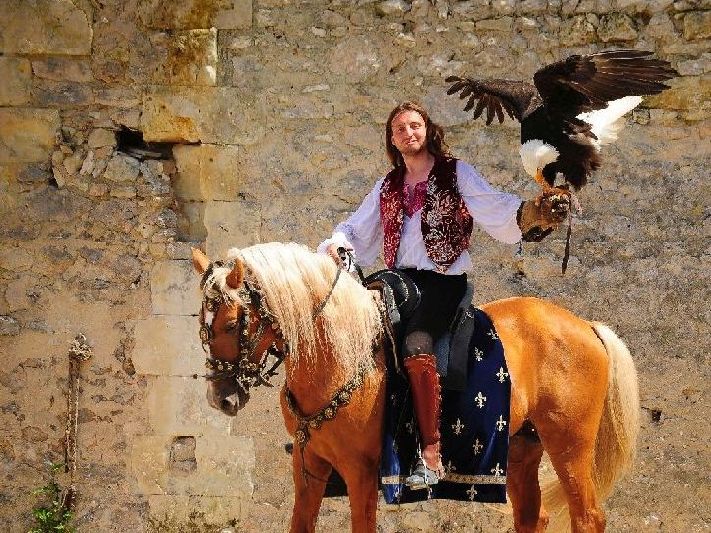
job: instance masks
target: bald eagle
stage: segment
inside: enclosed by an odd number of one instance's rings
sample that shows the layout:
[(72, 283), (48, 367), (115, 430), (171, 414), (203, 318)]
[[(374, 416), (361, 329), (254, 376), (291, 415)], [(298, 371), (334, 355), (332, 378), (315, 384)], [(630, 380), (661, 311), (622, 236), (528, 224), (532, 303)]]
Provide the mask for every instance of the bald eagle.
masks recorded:
[(452, 76), (447, 78), (446, 82), (454, 82), (447, 92), (451, 95), (459, 92), (462, 99), (468, 98), (464, 111), (474, 108), (474, 119), (478, 118), (486, 110), (486, 125), (490, 124), (496, 116), (501, 124), (505, 113), (521, 122), (521, 144), (520, 153), (524, 169), (545, 189), (554, 186), (558, 173), (576, 190), (585, 185), (591, 173), (601, 166), (600, 146), (615, 140), (620, 126), (616, 121), (642, 101), (641, 95), (657, 94), (669, 87), (662, 82), (679, 75), (668, 62), (649, 58), (652, 52), (623, 49), (584, 55), (574, 55), (544, 67), (534, 74), (534, 86), (527, 82), (495, 79), (477, 80)]

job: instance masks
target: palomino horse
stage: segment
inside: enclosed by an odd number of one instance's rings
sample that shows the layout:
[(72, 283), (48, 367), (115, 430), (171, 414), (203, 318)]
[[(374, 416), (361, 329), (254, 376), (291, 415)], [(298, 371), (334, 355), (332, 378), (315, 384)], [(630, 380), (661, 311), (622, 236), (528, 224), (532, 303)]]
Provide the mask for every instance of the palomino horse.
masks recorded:
[[(281, 392), (281, 405), (286, 427), (296, 440), (293, 462), (295, 500), (291, 522), (291, 532), (314, 531), (326, 481), (334, 467), (348, 487), (353, 532), (375, 531), (385, 389), (383, 334), (380, 295), (364, 288), (349, 275), (342, 274), (329, 257), (311, 253), (301, 245), (269, 243), (229, 252), (231, 264), (211, 263), (203, 253), (193, 249), (193, 265), (202, 278), (201, 338), (208, 348), (208, 400), (210, 405), (233, 417), (249, 399), (249, 387), (269, 380), (266, 360), (275, 353), (286, 366), (286, 383)], [(604, 531), (605, 522), (601, 502), (633, 460), (639, 423), (639, 405), (636, 373), (630, 354), (621, 340), (604, 324), (586, 321), (551, 303), (529, 297), (502, 299), (482, 306), (493, 322), (503, 344), (512, 384), (507, 486), (516, 531), (543, 531), (549, 521), (543, 506), (537, 471), (545, 449), (558, 476), (543, 492), (552, 495), (544, 501), (549, 512), (567, 505), (573, 532)], [(540, 441), (515, 435), (527, 420), (537, 429)]]

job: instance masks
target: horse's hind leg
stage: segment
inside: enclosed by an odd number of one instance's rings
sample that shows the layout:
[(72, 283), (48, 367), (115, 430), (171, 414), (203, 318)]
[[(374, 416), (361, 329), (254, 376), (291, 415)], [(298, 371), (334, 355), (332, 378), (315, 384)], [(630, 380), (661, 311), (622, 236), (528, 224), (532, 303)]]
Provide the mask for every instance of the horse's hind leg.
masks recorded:
[(557, 474), (568, 501), (572, 533), (596, 533), (605, 531), (605, 519), (604, 514), (599, 504), (592, 476), (592, 461), (594, 444), (583, 439), (570, 434), (568, 442), (561, 450), (546, 449)]
[(295, 498), (290, 529), (290, 533), (310, 533), (315, 531), (316, 522), (328, 479), (332, 470), (331, 464), (311, 452), (307, 446), (304, 450), (303, 457), (300, 450), (295, 446), (293, 453), (293, 475), (295, 490)]
[(543, 448), (538, 438), (519, 435), (515, 435), (510, 438), (509, 447), (507, 477), (507, 489), (512, 505), (515, 530), (519, 533), (536, 533), (544, 531), (548, 523), (548, 516), (541, 504), (541, 496), (538, 478), (538, 472), (543, 452)]

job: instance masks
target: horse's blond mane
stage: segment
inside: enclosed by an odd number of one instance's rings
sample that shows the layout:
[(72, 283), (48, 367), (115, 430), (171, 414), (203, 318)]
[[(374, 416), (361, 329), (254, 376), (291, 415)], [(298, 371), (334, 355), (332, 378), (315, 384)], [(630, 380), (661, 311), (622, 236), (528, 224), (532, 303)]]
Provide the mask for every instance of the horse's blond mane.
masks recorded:
[[(346, 372), (353, 373), (360, 364), (369, 368), (374, 366), (373, 343), (380, 331), (380, 319), (378, 307), (371, 294), (347, 273), (342, 273), (325, 307), (319, 315), (324, 338), (320, 338), (312, 315), (317, 306), (322, 303), (330, 291), (337, 272), (335, 264), (328, 256), (313, 253), (304, 246), (294, 243), (264, 243), (241, 249), (231, 249), (228, 253), (228, 259), (240, 258), (246, 266), (246, 279), (256, 281), (269, 309), (276, 317), (284, 337), (290, 348), (290, 355), (294, 364), (305, 361), (314, 364), (318, 349), (323, 349), (325, 343)], [(238, 296), (225, 285), (224, 281), (229, 269), (218, 267), (212, 277), (230, 301), (238, 301)]]

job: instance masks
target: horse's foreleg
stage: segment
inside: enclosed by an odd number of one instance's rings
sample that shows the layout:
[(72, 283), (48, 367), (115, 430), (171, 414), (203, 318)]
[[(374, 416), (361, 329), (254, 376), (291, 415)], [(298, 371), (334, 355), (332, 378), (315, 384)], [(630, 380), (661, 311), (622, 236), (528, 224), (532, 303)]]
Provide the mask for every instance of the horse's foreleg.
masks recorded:
[(515, 530), (519, 533), (538, 533), (546, 530), (548, 522), (548, 515), (542, 507), (538, 473), (543, 451), (542, 443), (520, 435), (515, 435), (510, 438), (509, 447), (507, 477), (507, 490), (512, 504)]
[(327, 482), (332, 470), (332, 466), (328, 462), (312, 453), (308, 446), (304, 449), (303, 457), (300, 450), (296, 446), (293, 452), (293, 475), (295, 490), (295, 499), (290, 529), (290, 533), (307, 533), (314, 532), (317, 518)]
[(367, 533), (376, 531), (376, 517), (378, 494), (378, 462), (368, 458), (354, 458), (343, 474), (348, 490), (351, 513), (352, 533)]

